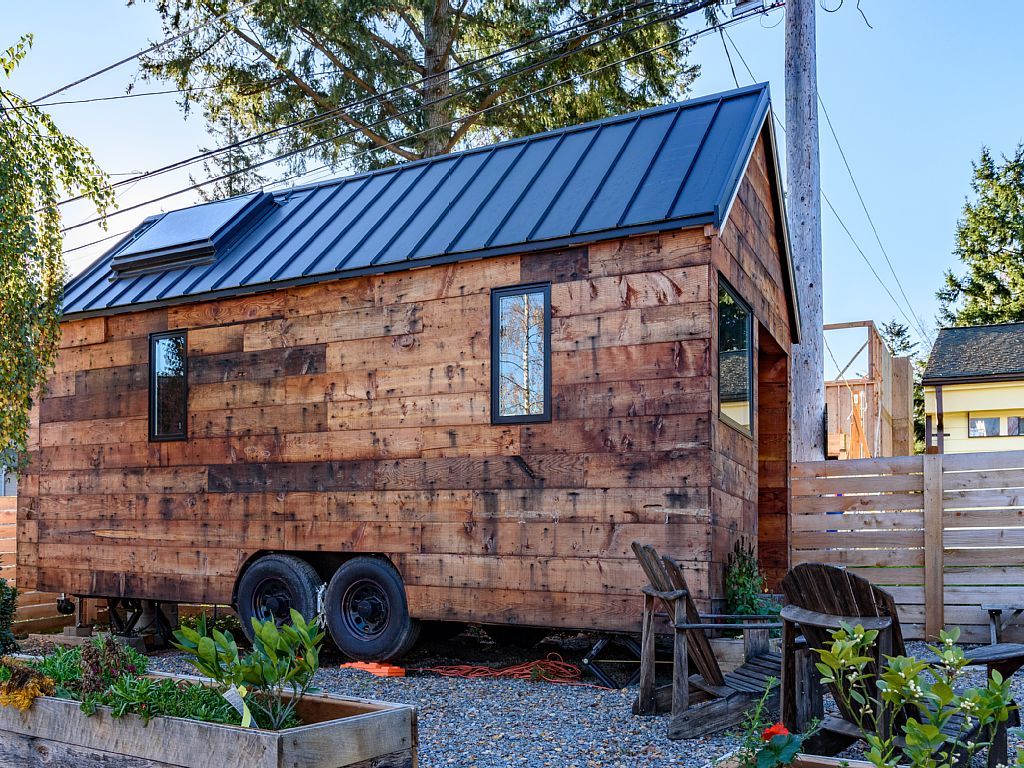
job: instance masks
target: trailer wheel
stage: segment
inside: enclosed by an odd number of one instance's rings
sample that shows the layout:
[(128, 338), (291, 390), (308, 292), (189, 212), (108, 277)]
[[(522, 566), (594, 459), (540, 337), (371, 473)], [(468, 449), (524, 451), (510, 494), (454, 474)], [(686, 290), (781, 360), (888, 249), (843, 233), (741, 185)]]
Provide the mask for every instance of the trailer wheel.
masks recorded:
[(238, 611), (244, 633), (251, 642), (255, 638), (251, 620), (254, 616), (262, 620), (273, 618), (279, 625), (290, 621), (290, 610), (294, 608), (308, 621), (317, 615), (318, 593), (324, 582), (310, 564), (292, 555), (274, 554), (261, 557), (246, 570), (239, 584), (237, 597)]
[(400, 575), (391, 564), (378, 558), (362, 556), (351, 559), (342, 564), (331, 578), (325, 597), (325, 618), (330, 635), (339, 649), (348, 656), (358, 660), (381, 661), (398, 657), (410, 650), (419, 635), (420, 623), (410, 617), (404, 586)]

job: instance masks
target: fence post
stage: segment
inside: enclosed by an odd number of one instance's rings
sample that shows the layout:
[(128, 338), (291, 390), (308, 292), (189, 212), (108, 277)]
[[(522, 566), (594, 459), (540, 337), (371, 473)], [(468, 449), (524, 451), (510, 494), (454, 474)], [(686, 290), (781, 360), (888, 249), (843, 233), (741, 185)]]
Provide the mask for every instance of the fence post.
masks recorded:
[(930, 640), (934, 640), (945, 626), (944, 615), (944, 558), (943, 519), (943, 477), (942, 454), (925, 454), (923, 460), (924, 563), (925, 637)]

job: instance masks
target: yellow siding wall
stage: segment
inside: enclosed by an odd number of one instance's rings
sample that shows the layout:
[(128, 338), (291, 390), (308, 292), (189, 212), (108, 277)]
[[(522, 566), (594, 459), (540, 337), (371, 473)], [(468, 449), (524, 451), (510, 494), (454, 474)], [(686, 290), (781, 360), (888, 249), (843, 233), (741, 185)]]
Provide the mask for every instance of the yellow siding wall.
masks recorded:
[[(988, 451), (1019, 450), (1024, 449), (1024, 436), (1007, 436), (1007, 418), (1012, 417), (1024, 418), (1024, 381), (943, 385), (943, 416), (945, 437), (944, 452), (949, 453)], [(998, 417), (1000, 421), (1000, 437), (968, 438), (968, 414), (977, 417)], [(937, 422), (935, 388), (928, 385), (925, 389), (925, 410), (932, 418), (934, 430)]]

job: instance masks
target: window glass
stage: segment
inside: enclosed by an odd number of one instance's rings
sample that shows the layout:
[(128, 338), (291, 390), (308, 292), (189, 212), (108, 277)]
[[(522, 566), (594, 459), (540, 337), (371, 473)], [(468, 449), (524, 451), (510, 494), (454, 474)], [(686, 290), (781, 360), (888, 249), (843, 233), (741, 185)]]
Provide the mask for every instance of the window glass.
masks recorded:
[(969, 416), (969, 437), (986, 437), (999, 436), (999, 417), (979, 417)]
[(719, 389), (720, 417), (749, 433), (752, 422), (752, 379), (751, 362), (752, 322), (750, 310), (725, 283), (720, 281), (718, 306), (719, 356)]
[(521, 421), (548, 419), (550, 393), (549, 348), (549, 286), (496, 290), (492, 296), (492, 331), (495, 347), (493, 351), (492, 412), (494, 421)]
[(1020, 417), (1007, 417), (1007, 435), (1013, 436), (1017, 436), (1021, 435), (1021, 421)]
[(151, 343), (151, 380), (150, 387), (151, 409), (150, 415), (151, 435), (154, 439), (184, 438), (186, 434), (186, 346), (184, 333), (153, 337)]

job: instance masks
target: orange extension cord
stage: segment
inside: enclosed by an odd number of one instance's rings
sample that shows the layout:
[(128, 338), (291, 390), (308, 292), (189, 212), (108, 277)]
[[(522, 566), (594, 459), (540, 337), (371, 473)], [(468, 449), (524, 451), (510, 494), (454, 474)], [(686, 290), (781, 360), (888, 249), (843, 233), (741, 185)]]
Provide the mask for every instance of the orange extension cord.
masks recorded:
[(604, 686), (583, 682), (581, 669), (573, 664), (564, 661), (558, 653), (551, 653), (544, 659), (501, 668), (470, 665), (456, 665), (421, 668), (407, 668), (410, 672), (428, 672), (445, 676), (472, 679), (492, 679), (499, 678), (528, 680), (547, 682), (606, 690), (615, 690)]

